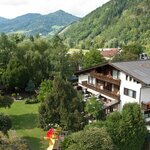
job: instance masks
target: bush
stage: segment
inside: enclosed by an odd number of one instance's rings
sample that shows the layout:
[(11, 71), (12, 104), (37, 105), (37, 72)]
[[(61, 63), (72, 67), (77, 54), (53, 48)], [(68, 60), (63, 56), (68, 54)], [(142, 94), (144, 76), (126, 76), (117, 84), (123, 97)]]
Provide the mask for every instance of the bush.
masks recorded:
[(0, 94), (0, 107), (4, 107), (7, 108), (8, 107), (9, 109), (14, 101), (13, 98), (12, 98), (8, 96), (1, 96)]
[(1, 113), (0, 116), (0, 130), (3, 134), (7, 135), (8, 130), (12, 127), (12, 123), (10, 118), (8, 116)]
[(105, 128), (92, 128), (92, 129), (80, 131), (72, 134), (65, 138), (62, 144), (62, 149), (69, 150), (113, 150), (114, 148), (114, 146), (110, 137)]
[(16, 93), (12, 93), (11, 95), (12, 97), (16, 97)]
[(39, 100), (35, 98), (28, 98), (25, 100), (25, 104), (32, 104), (39, 103)]
[(12, 132), (9, 137), (9, 138), (0, 133), (0, 150), (29, 150), (29, 148), (25, 140), (21, 138), (17, 137), (15, 132), (14, 131), (12, 135)]

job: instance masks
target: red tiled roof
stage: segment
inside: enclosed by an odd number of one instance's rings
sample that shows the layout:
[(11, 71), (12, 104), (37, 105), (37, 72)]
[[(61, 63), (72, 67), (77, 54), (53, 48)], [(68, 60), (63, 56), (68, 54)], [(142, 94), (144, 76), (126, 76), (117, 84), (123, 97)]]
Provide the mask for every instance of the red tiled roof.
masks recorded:
[(118, 53), (119, 49), (117, 48), (109, 48), (111, 49), (103, 50), (101, 52), (102, 56), (105, 57), (110, 57), (110, 58), (114, 56)]

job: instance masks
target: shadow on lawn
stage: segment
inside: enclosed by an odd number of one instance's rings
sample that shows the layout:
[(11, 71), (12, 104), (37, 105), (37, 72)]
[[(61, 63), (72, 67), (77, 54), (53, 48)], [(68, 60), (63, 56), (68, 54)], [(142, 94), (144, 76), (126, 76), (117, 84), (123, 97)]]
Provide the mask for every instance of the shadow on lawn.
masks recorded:
[(24, 136), (26, 137), (22, 137), (27, 141), (27, 143), (29, 146), (30, 150), (41, 150), (46, 149), (46, 144), (48, 144), (44, 142), (44, 139), (37, 138), (28, 136)]
[(31, 113), (31, 114), (16, 115), (12, 115), (10, 116), (12, 120), (13, 128), (14, 129), (30, 129), (34, 128), (38, 126), (38, 115), (36, 114)]

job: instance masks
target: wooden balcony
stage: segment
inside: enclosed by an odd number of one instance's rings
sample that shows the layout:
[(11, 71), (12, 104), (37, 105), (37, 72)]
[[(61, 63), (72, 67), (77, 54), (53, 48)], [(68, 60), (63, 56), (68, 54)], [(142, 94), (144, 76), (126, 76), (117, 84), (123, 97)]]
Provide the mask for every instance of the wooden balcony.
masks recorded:
[(141, 108), (144, 112), (144, 114), (150, 114), (150, 102), (146, 102), (148, 103), (141, 102)]
[(105, 76), (99, 73), (92, 72), (89, 74), (93, 77), (102, 81), (108, 82), (116, 85), (120, 85), (120, 80), (118, 79), (114, 79), (112, 78), (113, 77)]
[(114, 99), (119, 100), (120, 100), (120, 95), (118, 95), (110, 91), (105, 89), (101, 89), (97, 86), (96, 85), (88, 84), (87, 81), (83, 81), (82, 84), (84, 86), (95, 91), (100, 92), (98, 93), (103, 94)]

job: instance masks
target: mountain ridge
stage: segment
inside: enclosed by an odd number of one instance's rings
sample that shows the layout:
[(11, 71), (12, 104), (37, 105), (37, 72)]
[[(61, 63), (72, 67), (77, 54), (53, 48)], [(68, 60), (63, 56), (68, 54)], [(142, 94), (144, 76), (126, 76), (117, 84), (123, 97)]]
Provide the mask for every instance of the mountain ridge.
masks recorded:
[(43, 35), (46, 35), (52, 32), (56, 32), (56, 30), (58, 30), (71, 23), (80, 19), (80, 18), (66, 12), (62, 10), (58, 10), (58, 11), (44, 15), (42, 15), (38, 13), (28, 13), (17, 17), (12, 19), (8, 19), (1, 17), (0, 18), (0, 32), (11, 33), (17, 32), (21, 32), (27, 34), (37, 34), (39, 33)]

